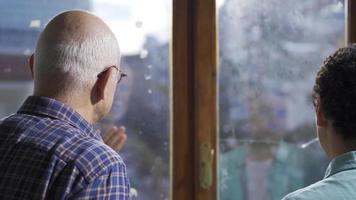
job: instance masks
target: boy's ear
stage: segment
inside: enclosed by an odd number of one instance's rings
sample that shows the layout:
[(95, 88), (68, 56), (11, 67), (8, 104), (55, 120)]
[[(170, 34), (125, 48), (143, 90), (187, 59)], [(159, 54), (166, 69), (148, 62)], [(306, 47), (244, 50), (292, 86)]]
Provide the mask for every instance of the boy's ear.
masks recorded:
[(318, 106), (316, 108), (316, 123), (318, 127), (326, 127), (328, 122), (328, 121), (324, 112), (322, 108), (321, 107), (320, 102), (318, 99), (318, 104), (317, 104)]

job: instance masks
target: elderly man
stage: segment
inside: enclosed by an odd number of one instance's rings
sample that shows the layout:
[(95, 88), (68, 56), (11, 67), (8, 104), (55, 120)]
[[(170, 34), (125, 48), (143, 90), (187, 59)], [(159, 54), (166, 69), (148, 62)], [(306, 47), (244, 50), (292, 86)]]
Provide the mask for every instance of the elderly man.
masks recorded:
[(337, 50), (331, 57), (327, 58), (317, 75), (314, 90), (314, 101), (316, 113), (316, 119), (317, 131), (320, 142), (328, 157), (332, 159), (326, 171), (324, 179), (305, 188), (299, 190), (286, 196), (283, 200), (336, 200), (340, 199), (347, 200), (352, 200), (356, 199), (356, 127), (356, 44)]
[[(117, 40), (107, 25), (97, 17), (82, 11), (69, 11), (56, 16), (46, 27), (40, 36), (37, 44), (35, 53), (30, 60), (30, 67), (34, 80), (34, 95), (29, 97), (24, 103), (18, 112), (0, 121), (0, 199), (115, 199), (124, 200), (129, 199), (129, 183), (124, 162), (114, 150), (105, 144), (93, 125), (110, 111), (117, 84), (124, 75), (121, 71), (119, 65), (120, 54)], [(108, 142), (114, 133), (123, 132), (122, 129), (115, 128), (110, 131), (111, 137), (107, 138)], [(110, 144), (115, 146), (115, 141)]]

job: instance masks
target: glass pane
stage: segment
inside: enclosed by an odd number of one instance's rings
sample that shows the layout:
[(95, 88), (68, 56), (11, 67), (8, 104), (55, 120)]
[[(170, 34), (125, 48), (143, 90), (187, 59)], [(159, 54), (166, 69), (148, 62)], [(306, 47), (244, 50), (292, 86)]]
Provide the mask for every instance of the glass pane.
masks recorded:
[[(134, 199), (147, 200), (168, 199), (169, 195), (169, 65), (169, 44), (171, 32), (172, 0), (152, 0), (148, 1), (136, 0), (65, 0), (61, 1), (41, 0), (24, 1), (20, 0), (1, 0), (0, 5), (0, 118), (15, 112), (27, 96), (32, 93), (33, 83), (27, 65), (27, 60), (34, 50), (38, 35), (51, 18), (62, 11), (73, 9), (89, 10), (103, 19), (111, 28), (118, 38), (123, 56), (122, 63), (123, 71), (128, 74), (128, 78), (120, 82), (116, 95), (112, 111), (97, 127), (104, 133), (114, 125), (126, 125), (128, 140), (125, 146), (120, 152), (127, 165), (131, 183)], [(160, 12), (151, 12), (157, 10)]]
[(320, 180), (323, 176), (328, 163), (326, 156), (316, 139), (316, 134), (314, 122), (314, 112), (311, 100), (311, 93), (316, 72), (326, 56), (344, 44), (344, 1), (338, 0), (263, 0), (217, 0), (219, 12), (219, 35), (220, 77), (219, 81), (220, 115), (220, 156), (219, 187), (221, 200), (275, 200), (280, 199), (288, 193)]

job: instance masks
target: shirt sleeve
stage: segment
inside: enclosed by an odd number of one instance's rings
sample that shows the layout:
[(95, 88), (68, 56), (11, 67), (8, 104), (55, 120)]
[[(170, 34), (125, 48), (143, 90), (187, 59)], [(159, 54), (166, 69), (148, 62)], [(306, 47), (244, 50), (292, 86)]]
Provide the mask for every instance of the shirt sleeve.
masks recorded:
[(282, 199), (283, 200), (306, 200), (310, 198), (304, 198), (299, 196), (296, 192), (299, 192), (297, 191), (294, 192), (289, 194)]
[(129, 194), (130, 188), (129, 182), (126, 171), (126, 166), (122, 163), (115, 165), (109, 169), (107, 174), (99, 175), (95, 180), (90, 183), (83, 189), (71, 197), (70, 199), (81, 200), (121, 200), (130, 200)]

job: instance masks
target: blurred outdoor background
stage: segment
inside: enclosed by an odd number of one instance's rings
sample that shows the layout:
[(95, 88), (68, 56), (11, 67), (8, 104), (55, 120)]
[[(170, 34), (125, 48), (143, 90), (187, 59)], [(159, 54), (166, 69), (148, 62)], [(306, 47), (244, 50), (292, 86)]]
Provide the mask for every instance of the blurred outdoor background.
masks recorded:
[[(220, 171), (220, 200), (270, 200), (279, 199), (289, 192), (315, 182), (323, 177), (328, 161), (318, 142), (308, 143), (316, 137), (311, 94), (316, 71), (328, 54), (344, 45), (345, 4), (342, 0), (217, 0), (219, 30), (219, 63)], [(84, 9), (92, 12), (105, 20), (118, 38), (123, 56), (121, 67), (129, 76), (119, 84), (112, 112), (97, 127), (104, 132), (113, 125), (126, 125), (128, 140), (120, 154), (127, 164), (132, 187), (137, 190), (138, 196), (133, 199), (148, 200), (165, 200), (169, 198), (169, 123), (170, 119), (169, 96), (170, 45), (172, 25), (172, 0), (64, 0), (60, 1), (40, 0), (25, 1), (21, 0), (0, 0), (0, 118), (15, 112), (27, 96), (31, 94), (33, 85), (27, 65), (27, 60), (34, 50), (38, 35), (51, 18), (62, 11), (73, 9)], [(260, 192), (254, 192), (253, 188), (260, 188)]]
[(220, 121), (220, 200), (275, 200), (280, 199), (288, 193), (315, 182), (323, 178), (328, 162), (326, 157), (318, 142), (309, 142), (315, 141), (316, 133), (314, 122), (314, 112), (311, 95), (317, 70), (327, 56), (338, 48), (344, 45), (345, 6), (343, 0), (219, 0), (219, 67), (220, 77), (219, 81)]
[(105, 133), (107, 129), (114, 125), (123, 125), (127, 128), (128, 141), (120, 153), (127, 165), (131, 186), (137, 190), (138, 196), (133, 199), (146, 200), (165, 200), (169, 198), (169, 62), (170, 58), (169, 45), (171, 34), (172, 2), (168, 0), (152, 0), (148, 1), (136, 0), (63, 0), (59, 1), (43, 0), (0, 0), (0, 118), (15, 112), (28, 95), (32, 94), (32, 88), (33, 84), (27, 62), (29, 56), (33, 53), (38, 36), (50, 19), (61, 12), (73, 9), (87, 10), (102, 18), (111, 28), (118, 39), (123, 57), (121, 64), (122, 70), (129, 75), (119, 83), (112, 111), (97, 127)]

